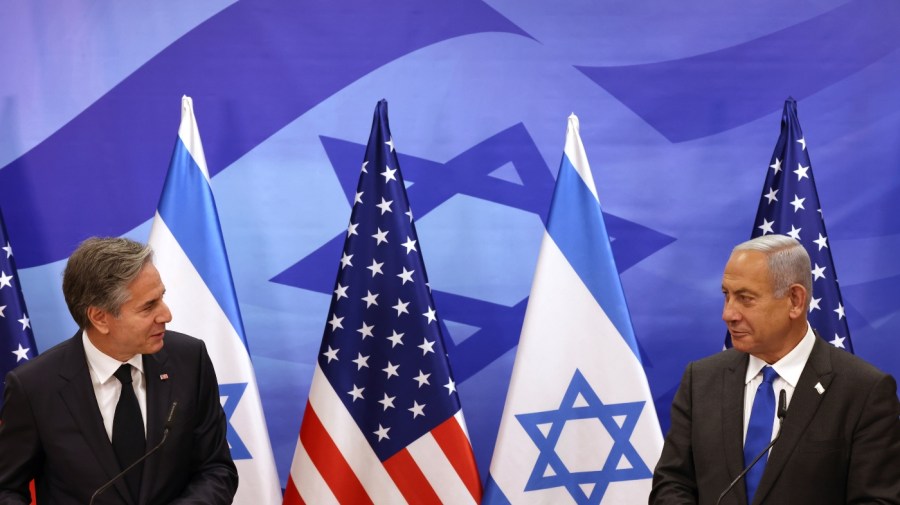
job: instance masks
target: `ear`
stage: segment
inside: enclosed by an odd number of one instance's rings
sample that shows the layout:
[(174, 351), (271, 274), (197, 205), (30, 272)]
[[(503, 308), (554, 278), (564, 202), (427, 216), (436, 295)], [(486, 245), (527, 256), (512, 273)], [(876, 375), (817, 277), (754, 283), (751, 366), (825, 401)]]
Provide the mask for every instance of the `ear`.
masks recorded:
[(100, 333), (105, 334), (109, 333), (109, 320), (112, 316), (107, 311), (91, 305), (87, 310), (87, 316), (90, 322)]
[(794, 284), (789, 287), (788, 293), (791, 306), (789, 313), (789, 316), (793, 319), (804, 318), (808, 310), (807, 297), (807, 292), (805, 287), (800, 284)]

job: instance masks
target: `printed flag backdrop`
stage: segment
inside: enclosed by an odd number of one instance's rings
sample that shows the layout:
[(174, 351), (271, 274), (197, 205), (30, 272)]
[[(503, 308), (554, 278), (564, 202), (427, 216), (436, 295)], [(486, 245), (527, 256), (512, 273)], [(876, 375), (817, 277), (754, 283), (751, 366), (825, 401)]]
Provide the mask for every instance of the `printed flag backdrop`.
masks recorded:
[(620, 2), (510, 0), (289, 2), (285, 0), (114, 2), (15, 0), (5, 3), (0, 23), (0, 195), (37, 346), (44, 351), (75, 331), (59, 290), (65, 259), (80, 240), (92, 235), (124, 235), (146, 242), (163, 186), (186, 93), (202, 123), (207, 164), (281, 486), (285, 485), (317, 357), (374, 106), (383, 97), (391, 103), (391, 124), (422, 249), (427, 251), (430, 286), (447, 331), (445, 340), (481, 477), (488, 473), (570, 112), (577, 113), (634, 328), (634, 334), (663, 432), (667, 431), (671, 398), (686, 363), (722, 348), (720, 275), (732, 245), (749, 238), (779, 132), (784, 100), (793, 96), (808, 145), (854, 352), (895, 376), (900, 375), (900, 301), (895, 292), (900, 273), (900, 30), (900, 3), (889, 0), (828, 0), (791, 4), (688, 1), (654, 5)]

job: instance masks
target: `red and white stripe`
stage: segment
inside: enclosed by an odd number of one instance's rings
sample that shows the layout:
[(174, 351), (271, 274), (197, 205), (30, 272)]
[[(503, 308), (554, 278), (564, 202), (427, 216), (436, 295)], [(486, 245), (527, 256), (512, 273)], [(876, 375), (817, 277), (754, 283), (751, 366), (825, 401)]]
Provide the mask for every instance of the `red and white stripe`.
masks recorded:
[(454, 504), (479, 503), (481, 498), (481, 485), (461, 411), (387, 460), (382, 463), (371, 449), (368, 442), (317, 365), (283, 501), (283, 505), (316, 504), (355, 504), (378, 503)]

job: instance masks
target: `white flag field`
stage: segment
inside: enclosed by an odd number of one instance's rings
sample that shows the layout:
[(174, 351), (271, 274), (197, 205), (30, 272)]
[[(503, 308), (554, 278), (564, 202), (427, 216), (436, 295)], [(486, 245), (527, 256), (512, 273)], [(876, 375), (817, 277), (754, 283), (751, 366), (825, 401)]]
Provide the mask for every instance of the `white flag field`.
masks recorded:
[(238, 505), (264, 505), (281, 503), (281, 491), (254, 372), (251, 362), (215, 204), (210, 184), (209, 175), (190, 96), (182, 98), (182, 117), (174, 151), (158, 208), (152, 224), (149, 242), (154, 251), (154, 262), (167, 288), (165, 299), (174, 316), (169, 328), (202, 339), (206, 345), (215, 368), (219, 384), (221, 401), (228, 420), (228, 441), (239, 475), (239, 487), (234, 502)]
[(483, 503), (601, 504), (646, 503), (651, 486), (652, 470), (661, 454), (663, 440), (649, 386), (643, 369), (591, 172), (578, 131), (578, 119), (574, 114), (569, 118), (566, 142), (524, 322)]

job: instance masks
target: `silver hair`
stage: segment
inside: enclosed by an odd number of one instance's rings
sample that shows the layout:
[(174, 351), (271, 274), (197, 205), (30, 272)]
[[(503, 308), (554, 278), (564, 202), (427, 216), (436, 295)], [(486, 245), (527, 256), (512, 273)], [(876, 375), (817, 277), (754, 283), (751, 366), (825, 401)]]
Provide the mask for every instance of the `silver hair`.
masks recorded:
[(734, 246), (733, 252), (744, 251), (756, 251), (764, 253), (768, 259), (767, 263), (774, 289), (774, 297), (779, 298), (785, 297), (791, 284), (800, 284), (807, 290), (807, 308), (812, 298), (812, 282), (811, 263), (808, 253), (801, 243), (789, 236), (774, 234), (758, 237)]
[(91, 324), (87, 314), (89, 307), (93, 306), (106, 311), (117, 317), (123, 304), (128, 301), (130, 295), (128, 287), (138, 276), (145, 266), (152, 261), (152, 249), (147, 245), (124, 238), (106, 238), (92, 237), (82, 242), (69, 258), (63, 274), (63, 292), (70, 314), (82, 330)]

